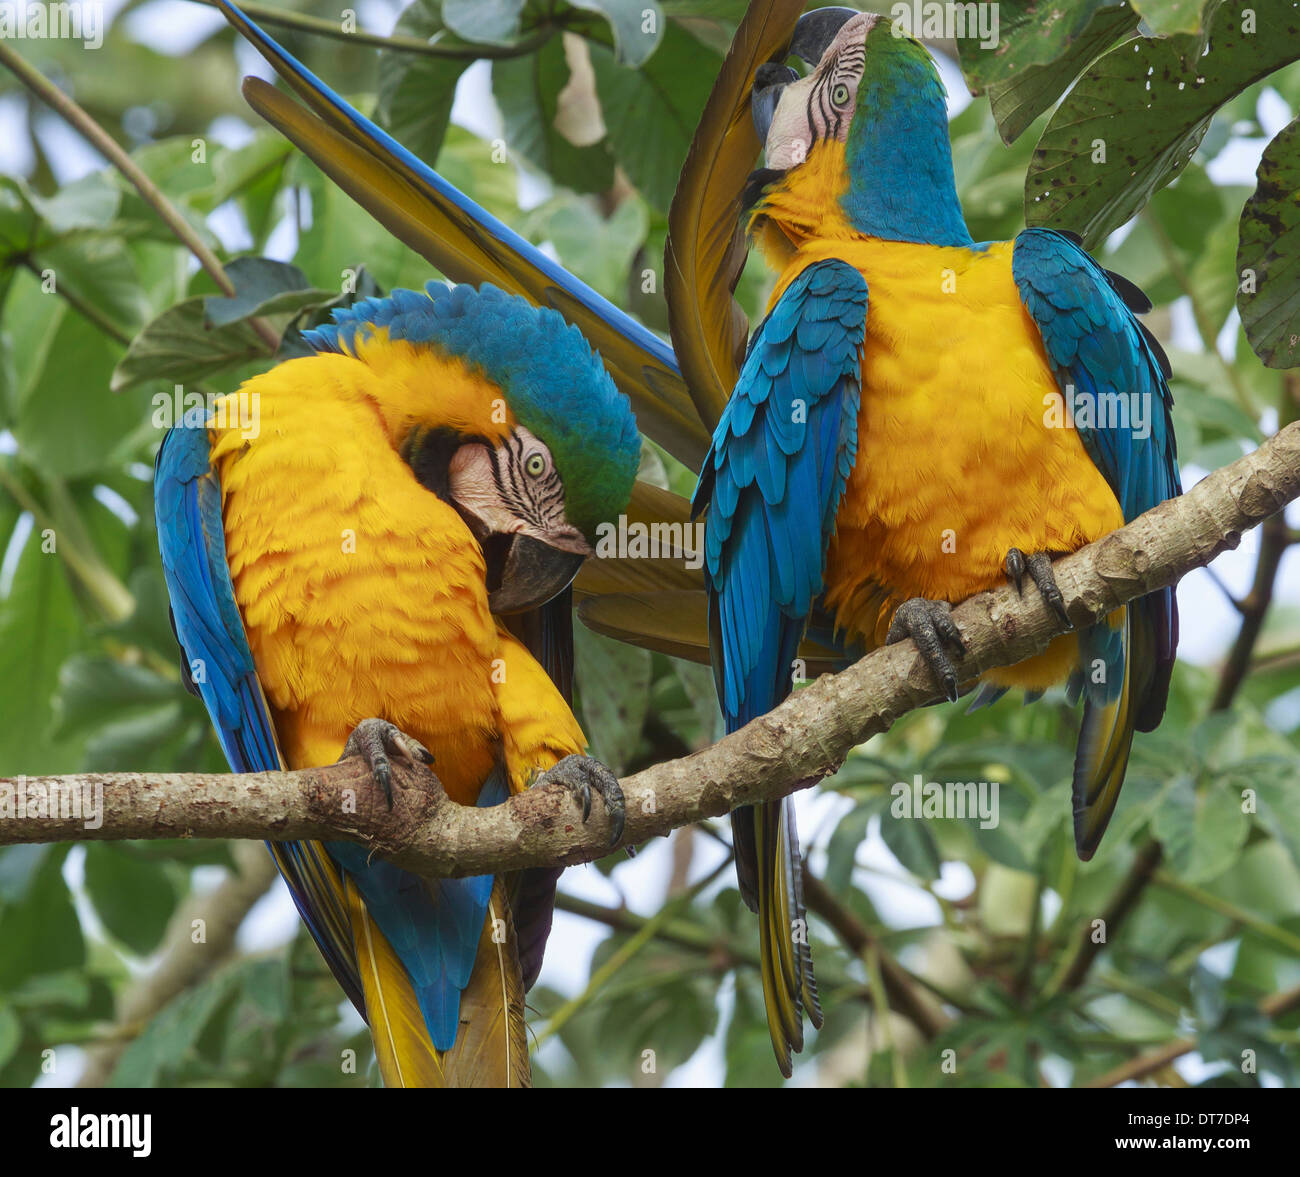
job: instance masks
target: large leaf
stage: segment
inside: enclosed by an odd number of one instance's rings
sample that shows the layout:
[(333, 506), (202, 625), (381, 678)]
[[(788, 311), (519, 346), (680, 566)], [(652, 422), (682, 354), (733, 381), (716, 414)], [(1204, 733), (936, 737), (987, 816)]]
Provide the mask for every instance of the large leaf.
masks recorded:
[(649, 701), (651, 654), (647, 651), (608, 639), (592, 633), (582, 626), (575, 626), (576, 677), (582, 724), (593, 756), (620, 773), (638, 746)]
[[(996, 6), (976, 6), (985, 10), (974, 14), (964, 5), (957, 11), (965, 17), (957, 42), (960, 65), (973, 94), (977, 95), (997, 83), (1009, 83), (1033, 67), (1050, 65), (1071, 54), (1079, 40), (1086, 37), (1095, 16), (1125, 5), (1122, 0), (1005, 0)], [(977, 20), (996, 13), (997, 19), (996, 33), (986, 18), (984, 30), (977, 28)], [(919, 5), (923, 22), (930, 12), (938, 15), (941, 6)], [(929, 35), (923, 25), (918, 31), (913, 23), (912, 36)], [(1069, 83), (1066, 75), (1061, 87)]]
[[(51, 704), (61, 663), (81, 644), (82, 623), (59, 556), (48, 551), (50, 537), (57, 548), (58, 536), (44, 537), (38, 528), (30, 533), (17, 561), (8, 595), (0, 597), (0, 756), (0, 770), (5, 776), (17, 773), (38, 774), (75, 771), (80, 761), (76, 741), (54, 741), (49, 737), (52, 720)], [(7, 545), (11, 538), (7, 531), (2, 538)]]
[(662, 212), (668, 209), (692, 136), (721, 63), (718, 55), (675, 24), (669, 23), (659, 50), (637, 71), (618, 66), (613, 52), (592, 44), (591, 55), (608, 137), (619, 163), (649, 202)]
[(134, 855), (129, 844), (93, 843), (86, 848), (85, 887), (93, 905), (111, 934), (138, 955), (146, 955), (159, 945), (176, 905), (176, 895), (167, 873), (159, 863)]
[(633, 68), (641, 66), (657, 50), (663, 35), (665, 22), (663, 14), (655, 0), (572, 0), (573, 7), (599, 13), (609, 22), (613, 35), (616, 56), (619, 63)]
[(43, 856), (36, 872), (22, 897), (0, 908), (0, 941), (6, 948), (0, 955), (0, 989), (13, 989), (21, 979), (59, 970), (81, 968), (85, 960), (85, 944), (71, 896), (63, 877), (62, 868), (70, 848), (66, 845), (53, 848)]
[(1062, 95), (1076, 76), (1099, 54), (1136, 30), (1137, 18), (1127, 4), (1120, 0), (1115, 4), (1097, 8), (1088, 23), (1069, 42), (1056, 60), (1044, 65), (1030, 64), (1010, 75), (989, 82), (987, 87), (991, 108), (1004, 142), (1011, 143)]
[(1218, 9), (1207, 37), (1190, 34), (1131, 41), (1108, 52), (1086, 72), (1058, 108), (1040, 140), (1026, 182), (1026, 223), (1066, 228), (1081, 233), (1092, 246), (1139, 211), (1151, 195), (1181, 171), (1193, 155), (1217, 109), (1247, 86), (1300, 56), (1300, 11), (1289, 4), (1259, 5), (1245, 13), (1226, 3)]
[(555, 122), (560, 92), (569, 84), (570, 75), (562, 39), (552, 38), (534, 54), (497, 61), (492, 65), (493, 91), (504, 116), (507, 145), (560, 183), (580, 192), (602, 192), (613, 183), (613, 159), (605, 142), (577, 147), (558, 130)]
[(1241, 216), (1236, 266), (1239, 283), (1236, 302), (1252, 349), (1269, 368), (1288, 368), (1300, 365), (1300, 199), (1300, 118), (1285, 127), (1265, 149), (1257, 173), (1257, 189), (1248, 201)]
[(147, 380), (164, 379), (180, 383), (194, 383), (266, 355), (266, 345), (248, 322), (242, 320), (223, 327), (210, 327), (205, 314), (206, 299), (199, 295), (180, 302), (149, 323), (133, 341), (112, 374), (113, 391), (131, 388)]
[[(408, 149), (432, 165), (436, 161), (445, 136), (459, 78), (469, 63), (465, 60), (385, 50), (379, 56), (377, 121)], [(429, 39), (446, 32), (438, 0), (417, 0), (403, 11), (394, 28), (394, 34)]]
[(467, 41), (492, 44), (509, 44), (520, 32), (520, 19), (527, 0), (444, 0), (442, 7), (442, 18), (448, 28)]

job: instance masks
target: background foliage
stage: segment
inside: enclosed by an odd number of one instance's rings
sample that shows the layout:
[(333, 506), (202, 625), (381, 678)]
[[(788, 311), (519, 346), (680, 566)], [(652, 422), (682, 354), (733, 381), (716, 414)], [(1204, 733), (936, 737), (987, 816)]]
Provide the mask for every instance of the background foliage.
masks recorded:
[[(1220, 667), (1180, 663), (1163, 728), (1138, 742), (1119, 814), (1094, 862), (1077, 864), (1069, 840), (1069, 769), (1078, 716), (1057, 694), (1026, 710), (1009, 700), (971, 717), (950, 706), (913, 714), (863, 748), (806, 809), (805, 836), (815, 875), (813, 938), (827, 1019), (795, 1072), (803, 1083), (987, 1085), (1083, 1084), (1180, 1037), (1193, 1038), (1202, 1066), (1146, 1068), (1163, 1083), (1294, 1083), (1298, 1016), (1265, 1017), (1256, 1006), (1300, 985), (1300, 616), (1273, 592), (1294, 535), (1280, 519), (1264, 530), (1253, 589), (1238, 600), (1242, 632)], [(424, 282), (428, 265), (385, 234), (242, 106), (237, 79), (254, 61), (218, 23), (184, 53), (149, 47), (161, 7), (125, 4), (98, 52), (60, 41), (10, 43), (106, 127), (228, 266), (238, 297), (225, 300), (147, 204), (103, 160), (70, 176), (53, 117), (0, 72), (0, 127), (25, 163), (0, 184), (0, 772), (221, 768), (203, 707), (180, 688), (156, 549), (151, 496), (155, 393), (227, 389), (274, 360), (249, 319), (267, 318), (293, 355), (295, 331), (351, 296)], [(1263, 105), (1300, 107), (1300, 10), (1289, 0), (1256, 3), (1258, 30), (1241, 33), (1244, 5), (1223, 0), (1055, 0), (1006, 0), (998, 50), (937, 43), (982, 94), (951, 122), (962, 199), (976, 240), (1011, 236), (1026, 223), (1072, 228), (1156, 301), (1150, 323), (1172, 351), (1179, 455), (1192, 472), (1222, 465), (1300, 411), (1300, 388), (1290, 366), (1299, 322), (1296, 123), (1266, 147), (1258, 187), (1218, 179), (1225, 154), (1260, 136)], [(337, 11), (313, 0), (284, 10), (316, 28), (274, 28), (287, 46), (474, 198), (659, 331), (667, 326), (662, 298), (643, 279), (661, 265), (668, 203), (694, 127), (742, 5), (736, 0), (417, 0), (397, 16), (394, 37), (439, 45), (438, 56), (337, 38)], [(114, 1052), (114, 1084), (373, 1084), (368, 1042), (304, 934), (268, 947), (264, 903), (225, 958), (206, 960), (190, 986), (146, 1019), (118, 1025), (114, 1006), (156, 958), (172, 917), (233, 865), (225, 844), (184, 842), (0, 850), (0, 1084), (75, 1082), (85, 1046)], [(776, 1083), (762, 1010), (753, 920), (738, 901), (721, 828), (684, 831), (632, 862), (620, 856), (566, 878), (557, 948), (531, 997), (543, 1084)], [(683, 752), (717, 735), (709, 672), (579, 633), (579, 696), (595, 753), (622, 771)], [(920, 773), (927, 780), (999, 780), (1002, 824), (894, 819), (888, 789)], [(484, 137), (448, 122), (455, 84), (468, 69), (485, 126), (491, 94), (501, 129)], [(688, 494), (694, 475), (647, 447), (644, 473)], [(928, 1012), (919, 1018), (873, 1016), (899, 986)], [(741, 286), (754, 318), (767, 284), (755, 265)], [(1104, 953), (1080, 943), (1092, 919), (1108, 918)], [(363, 8), (364, 27), (391, 27), (392, 13)], [(343, 1048), (359, 1052), (357, 1074), (339, 1069)], [(1094, 138), (1106, 142), (1108, 165), (1091, 163)], [(1242, 1050), (1256, 1051), (1257, 1072), (1242, 1073)]]

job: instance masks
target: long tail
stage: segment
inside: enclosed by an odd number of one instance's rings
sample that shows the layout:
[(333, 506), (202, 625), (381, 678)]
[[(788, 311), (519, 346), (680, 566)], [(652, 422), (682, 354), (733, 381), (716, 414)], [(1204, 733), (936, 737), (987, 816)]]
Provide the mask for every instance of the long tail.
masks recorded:
[(804, 1011), (817, 1029), (823, 1021), (813, 969), (802, 889), (802, 870), (792, 798), (737, 810), (731, 816), (741, 897), (759, 915), (761, 975), (770, 1036), (779, 1067), (787, 1079), (792, 1073), (792, 1053), (802, 1051)]
[(641, 430), (689, 466), (698, 467), (709, 447), (709, 431), (702, 425), (669, 346), (472, 201), (340, 97), (227, 0), (215, 0), (230, 23), (254, 46), (310, 110), (257, 78), (245, 78), (242, 91), (252, 108), (315, 162), (328, 176), (391, 232), (454, 281), (478, 284), (489, 282), (527, 298), (536, 305), (554, 307), (585, 334), (632, 403)]
[(513, 923), (500, 879), (494, 885), (469, 984), (461, 994), (459, 1024), (455, 1043), (448, 1051), (435, 1050), (409, 974), (371, 916), (356, 886), (345, 873), (343, 883), (368, 1020), (385, 1087), (527, 1087), (531, 1085), (524, 1012), (524, 994)]
[(1134, 612), (1131, 606), (1124, 607), (1118, 626), (1104, 620), (1083, 633), (1080, 640), (1086, 694), (1073, 774), (1073, 797), (1076, 852), (1084, 862), (1092, 858), (1113, 814), (1126, 773), (1134, 732), (1138, 701), (1146, 695), (1142, 684), (1134, 681), (1134, 668), (1150, 662), (1141, 651), (1135, 664)]
[[(733, 842), (740, 893), (747, 906), (758, 914), (761, 972), (769, 1031), (778, 1066), (787, 1078), (792, 1074), (792, 1054), (803, 1049), (803, 1017), (805, 1012), (816, 1029), (823, 1024), (813, 967), (803, 895), (802, 870), (793, 799), (739, 808), (732, 813)], [(769, 661), (754, 676), (771, 684), (759, 697), (747, 698), (736, 715), (726, 714), (728, 732), (737, 730), (750, 720), (772, 709), (790, 692), (789, 678), (777, 668), (789, 667), (798, 648), (802, 626), (785, 618)], [(722, 682), (721, 640), (717, 610), (710, 608), (710, 625), (719, 698), (728, 697)]]

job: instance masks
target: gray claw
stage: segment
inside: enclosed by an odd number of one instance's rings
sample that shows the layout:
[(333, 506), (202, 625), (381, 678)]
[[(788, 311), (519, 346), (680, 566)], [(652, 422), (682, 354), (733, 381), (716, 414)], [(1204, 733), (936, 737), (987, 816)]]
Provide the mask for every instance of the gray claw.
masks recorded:
[(1026, 565), (1023, 553), (1018, 549), (1013, 547), (1008, 551), (1004, 565), (1007, 576), (1014, 584), (1019, 594), (1023, 595), (1023, 579), (1026, 569)]
[(389, 811), (393, 806), (390, 754), (403, 756), (411, 763), (433, 764), (434, 757), (422, 744), (388, 721), (377, 718), (366, 718), (356, 725), (349, 737), (340, 760), (359, 755), (366, 762), (374, 778), (383, 790)]
[(945, 601), (912, 598), (902, 603), (896, 610), (886, 637), (886, 644), (894, 644), (907, 638), (912, 638), (941, 685), (949, 701), (955, 702), (958, 697), (958, 682), (957, 675), (945, 647), (950, 648), (960, 657), (964, 657), (966, 649), (959, 630), (951, 618), (951, 605)]
[(610, 846), (615, 846), (621, 839), (625, 828), (626, 810), (624, 795), (616, 777), (604, 764), (590, 757), (579, 755), (569, 755), (535, 779), (532, 785), (558, 784), (570, 791), (579, 802), (584, 823), (589, 819), (593, 791), (602, 797), (610, 822), (611, 830)]
[(1055, 579), (1050, 555), (1045, 552), (1038, 552), (1026, 557), (1017, 549), (1011, 548), (1006, 556), (1006, 568), (1008, 575), (1016, 585), (1018, 593), (1022, 593), (1022, 579), (1026, 570), (1046, 602), (1066, 625), (1073, 629), (1073, 624), (1065, 608), (1063, 598)]

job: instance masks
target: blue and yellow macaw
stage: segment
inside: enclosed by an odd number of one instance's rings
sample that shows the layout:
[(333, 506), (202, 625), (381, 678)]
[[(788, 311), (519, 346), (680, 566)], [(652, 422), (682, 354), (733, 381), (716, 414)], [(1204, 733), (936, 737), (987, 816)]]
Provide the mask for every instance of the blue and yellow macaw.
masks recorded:
[[(959, 653), (945, 607), (1001, 580), (1028, 576), (1056, 602), (1047, 556), (1075, 549), (1178, 491), (1164, 354), (1133, 314), (1150, 306), (1132, 284), (1096, 265), (1069, 235), (1030, 229), (1012, 242), (974, 244), (964, 224), (954, 185), (941, 83), (923, 47), (890, 35), (884, 20), (841, 8), (802, 13), (803, 0), (754, 0), (742, 20), (691, 147), (670, 214), (664, 283), (672, 328), (672, 349), (481, 209), (323, 84), (225, 0), (217, 0), (233, 24), (258, 48), (308, 109), (256, 78), (244, 81), (245, 98), (373, 216), (455, 281), (491, 281), (540, 305), (553, 306), (593, 340), (647, 435), (702, 474), (697, 509), (709, 504), (707, 578), (668, 561), (589, 560), (575, 582), (580, 617), (595, 630), (675, 656), (713, 662), (729, 726), (769, 709), (789, 690), (793, 648), (811, 676), (879, 642), (915, 636), (950, 694), (961, 686), (949, 652)], [(1084, 858), (1094, 851), (1121, 785), (1132, 733), (1159, 723), (1177, 639), (1176, 608), (1166, 590), (980, 684), (979, 703), (1021, 684), (1032, 696), (1061, 679), (1087, 698), (1075, 783), (1077, 848)], [(803, 920), (797, 840), (788, 804), (738, 813), (735, 843), (744, 897), (760, 912), (769, 1023), (782, 1070), (802, 1041), (802, 1007), (819, 1019)], [(780, 276), (767, 316), (753, 337), (732, 293), (747, 253), (747, 228)], [(1064, 411), (1112, 391), (1147, 398), (1149, 432)], [(628, 514), (632, 520), (684, 523), (689, 507), (675, 496), (638, 482)], [(793, 54), (813, 68), (804, 80), (782, 63)], [(762, 147), (770, 166), (750, 175)]]
[[(975, 243), (966, 228), (955, 186), (942, 84), (928, 51), (874, 14), (823, 8), (800, 20), (789, 50), (812, 67), (805, 77), (775, 61), (757, 70), (751, 109), (765, 143), (766, 165), (749, 183), (750, 230), (779, 279), (715, 431), (695, 497), (695, 510), (706, 510), (711, 644), (723, 713), (734, 730), (789, 694), (797, 645), (815, 609), (830, 614), (836, 631), (867, 649), (912, 637), (951, 699), (958, 698), (961, 637), (949, 616), (951, 606), (1011, 578), (1019, 588), (1026, 574), (1064, 617), (1050, 559), (1092, 542), (1179, 491), (1166, 357), (1132, 312), (1150, 307), (1131, 284), (1102, 270), (1068, 234), (1029, 228), (1012, 241)], [(1052, 645), (1038, 657), (983, 675), (977, 707), (1018, 686), (1034, 697), (1059, 682), (1085, 705), (1074, 772), (1075, 839), (1080, 858), (1092, 856), (1116, 804), (1135, 730), (1154, 729), (1163, 715), (1178, 636), (1173, 591), (1165, 588)], [(733, 819), (742, 892), (760, 914), (765, 986), (773, 1042), (783, 1070), (802, 1041), (801, 1004), (817, 1016), (800, 897), (797, 838), (788, 801), (746, 811)]]
[[(572, 660), (570, 581), (590, 549), (599, 523), (618, 514), (631, 492), (641, 449), (633, 414), (586, 341), (558, 315), (496, 289), (430, 283), (425, 292), (400, 291), (335, 312), (334, 324), (306, 333), (315, 354), (282, 363), (168, 433), (159, 451), (155, 480), (158, 535), (186, 682), (203, 698), (233, 771), (324, 766), (347, 754), (362, 754), (391, 800), (391, 755), (432, 763), (446, 794), (462, 805), (494, 805), (534, 783), (556, 781), (576, 791), (588, 812), (591, 791), (601, 792), (620, 837), (623, 798), (611, 773), (582, 754), (586, 742), (567, 700)], [(526, 871), (513, 878), (425, 879), (392, 865), (349, 842), (293, 842), (269, 846), (293, 898), (332, 971), (369, 1024), (383, 1081), (388, 1086), (523, 1086), (530, 1080), (522, 996), (537, 974), (550, 924), (557, 871)]]

